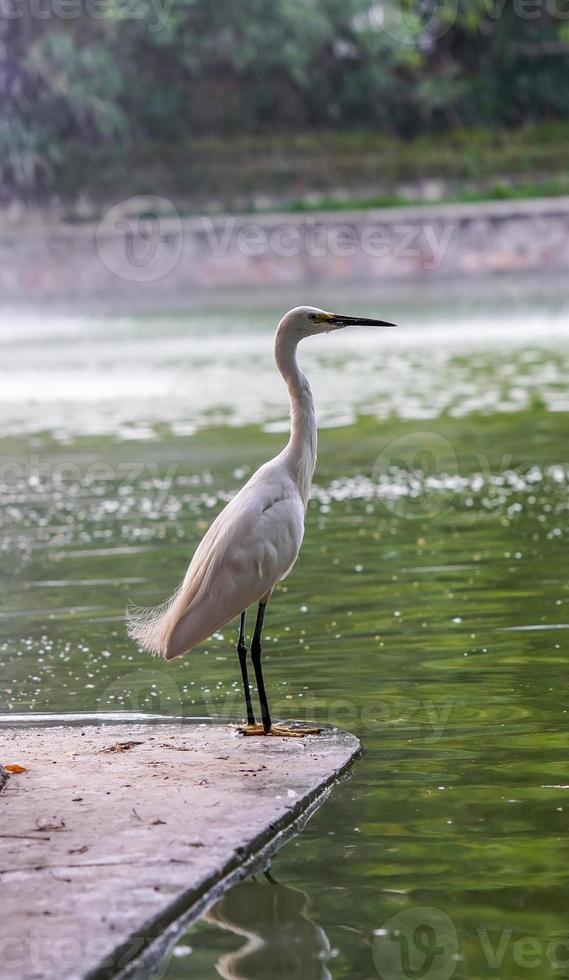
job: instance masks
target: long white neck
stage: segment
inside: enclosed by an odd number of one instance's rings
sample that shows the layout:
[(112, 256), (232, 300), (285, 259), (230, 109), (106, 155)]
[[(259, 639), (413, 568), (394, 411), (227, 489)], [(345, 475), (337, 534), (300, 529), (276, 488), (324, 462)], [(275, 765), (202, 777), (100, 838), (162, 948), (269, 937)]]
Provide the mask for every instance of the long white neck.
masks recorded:
[(291, 420), (291, 431), (288, 444), (282, 454), (286, 460), (306, 507), (316, 461), (317, 447), (317, 427), (315, 407), (309, 381), (300, 368), (296, 355), (299, 336), (281, 327), (277, 331), (275, 339), (275, 358), (277, 366), (287, 385), (289, 396)]

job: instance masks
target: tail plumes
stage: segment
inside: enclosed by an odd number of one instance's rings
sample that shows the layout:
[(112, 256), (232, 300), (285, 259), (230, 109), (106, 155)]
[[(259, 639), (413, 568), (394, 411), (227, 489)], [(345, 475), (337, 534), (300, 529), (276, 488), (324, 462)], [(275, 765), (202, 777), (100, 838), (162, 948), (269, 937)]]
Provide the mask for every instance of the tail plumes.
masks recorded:
[(170, 637), (186, 606), (187, 601), (183, 594), (183, 582), (173, 595), (161, 605), (151, 608), (142, 608), (131, 605), (126, 612), (127, 629), (129, 637), (148, 653), (168, 659)]

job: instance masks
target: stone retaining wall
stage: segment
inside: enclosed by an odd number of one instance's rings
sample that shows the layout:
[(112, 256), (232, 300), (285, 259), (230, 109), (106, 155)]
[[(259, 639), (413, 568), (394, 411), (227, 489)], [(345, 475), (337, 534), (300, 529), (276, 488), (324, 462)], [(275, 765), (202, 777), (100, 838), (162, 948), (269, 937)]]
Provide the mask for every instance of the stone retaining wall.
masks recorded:
[(214, 289), (318, 283), (353, 284), (473, 276), (492, 273), (569, 270), (569, 198), (389, 209), (376, 211), (180, 218), (166, 200), (154, 198), (129, 200), (110, 210), (99, 225), (62, 225), (20, 229), (6, 223), (0, 225), (0, 301), (9, 304), (99, 300), (174, 305)]

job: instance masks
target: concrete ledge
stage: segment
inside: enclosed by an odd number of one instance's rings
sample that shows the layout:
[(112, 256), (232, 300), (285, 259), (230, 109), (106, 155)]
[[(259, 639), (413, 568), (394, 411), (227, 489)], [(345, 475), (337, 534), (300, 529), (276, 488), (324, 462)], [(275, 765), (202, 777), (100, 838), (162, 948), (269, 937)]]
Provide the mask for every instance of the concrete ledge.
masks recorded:
[(10, 777), (0, 801), (0, 885), (3, 897), (0, 927), (0, 972), (4, 980), (65, 980), (116, 976), (180, 916), (196, 912), (240, 875), (255, 856), (281, 844), (289, 832), (324, 800), (331, 786), (361, 750), (356, 737), (333, 729), (304, 739), (243, 739), (228, 725), (171, 723), (163, 724), (52, 725), (4, 731), (0, 739), (0, 756), (5, 764), (19, 764), (29, 771)]

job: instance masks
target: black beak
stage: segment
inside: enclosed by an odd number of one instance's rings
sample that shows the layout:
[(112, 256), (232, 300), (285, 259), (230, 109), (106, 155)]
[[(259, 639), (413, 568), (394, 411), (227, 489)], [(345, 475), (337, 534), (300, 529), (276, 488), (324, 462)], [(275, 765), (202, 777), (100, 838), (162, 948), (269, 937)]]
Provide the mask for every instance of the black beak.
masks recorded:
[(345, 316), (337, 314), (332, 316), (330, 322), (338, 327), (349, 326), (368, 326), (391, 327), (395, 327), (396, 324), (386, 321), (362, 317)]

